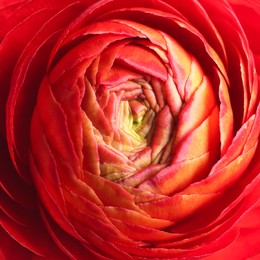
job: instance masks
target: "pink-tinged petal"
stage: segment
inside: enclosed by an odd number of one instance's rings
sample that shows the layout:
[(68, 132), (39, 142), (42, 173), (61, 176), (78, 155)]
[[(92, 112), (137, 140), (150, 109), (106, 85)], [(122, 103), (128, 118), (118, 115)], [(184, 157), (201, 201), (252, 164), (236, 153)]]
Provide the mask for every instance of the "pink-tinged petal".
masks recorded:
[[(210, 82), (208, 78), (206, 76), (205, 78), (204, 72), (198, 62), (194, 57), (191, 57), (190, 71), (186, 83), (185, 81), (184, 92), (185, 90), (184, 98), (184, 102), (188, 102), (192, 97), (200, 86), (206, 84), (210, 86)], [(209, 90), (211, 94), (211, 92), (213, 91)]]
[(183, 101), (185, 98), (185, 84), (187, 81), (190, 74), (191, 68), (192, 59), (191, 55), (184, 50), (179, 43), (171, 38), (167, 35), (162, 33), (166, 42), (167, 50), (167, 54), (172, 71), (173, 77), (175, 80), (177, 89), (180, 96)]
[(135, 100), (130, 100), (129, 104), (130, 106), (130, 108), (134, 118), (138, 118), (140, 116), (144, 115), (147, 110), (147, 106), (143, 104), (143, 103), (139, 101), (134, 99)]
[(169, 141), (171, 137), (173, 130), (174, 124), (174, 120), (170, 112), (170, 110), (168, 106), (164, 106), (158, 113), (155, 118), (155, 127), (154, 131), (151, 145), (152, 153), (152, 161), (155, 161), (157, 157), (165, 147), (166, 145)]
[(215, 155), (214, 156), (216, 161), (218, 157), (219, 141), (219, 135), (218, 120), (219, 112), (217, 107), (215, 107), (205, 120), (195, 129), (180, 140), (174, 148), (173, 153), (174, 153), (172, 163), (179, 162), (200, 157), (204, 154), (209, 152)]
[(144, 97), (145, 95), (145, 99), (148, 103), (152, 110), (154, 110), (156, 112), (158, 112), (160, 108), (159, 107), (156, 96), (151, 85), (147, 83), (143, 83), (145, 84), (142, 84), (142, 89)]
[(206, 177), (212, 166), (215, 162), (218, 155), (218, 151), (214, 152), (210, 151), (210, 152), (205, 153), (199, 157), (194, 158), (174, 163), (170, 166), (166, 167), (157, 173), (154, 177), (150, 176), (150, 179), (144, 182), (138, 186), (139, 189), (158, 193), (167, 195), (179, 192), (185, 188), (189, 185), (194, 182), (199, 181), (205, 177)]
[(118, 114), (118, 110), (120, 105), (121, 99), (121, 92), (120, 94), (113, 92), (109, 94), (108, 93), (106, 100), (107, 98), (106, 103), (107, 103), (105, 107), (103, 107), (104, 114), (107, 120), (110, 124), (111, 126), (115, 128), (115, 122), (117, 118)]
[[(114, 65), (115, 59), (121, 47), (130, 42), (128, 41), (130, 40), (125, 40), (117, 42), (116, 42), (109, 47), (109, 48), (104, 50), (100, 55), (97, 74), (96, 78), (96, 82), (101, 85), (101, 84), (116, 85), (121, 83), (127, 80), (128, 77), (132, 77), (130, 75), (135, 72), (131, 72), (130, 70), (125, 70), (119, 66), (118, 67), (119, 72), (117, 73), (116, 74), (117, 70), (115, 70), (115, 75), (111, 71)], [(121, 77), (121, 73), (123, 74)]]
[[(156, 46), (165, 50), (165, 41), (160, 31), (155, 30), (149, 26), (146, 26), (146, 25), (142, 23), (138, 23), (137, 21), (125, 20), (117, 20), (116, 22), (119, 24), (127, 25), (127, 27), (131, 28), (140, 33), (140, 35), (135, 34), (137, 35), (134, 36), (139, 36), (142, 40), (142, 38), (147, 39)], [(161, 59), (161, 56), (157, 54), (159, 58), (160, 57)], [(149, 47), (149, 42), (148, 45)], [(166, 60), (161, 60), (164, 61)]]
[(142, 91), (141, 86), (138, 82), (132, 81), (128, 81), (124, 83), (123, 83), (112, 89), (113, 90), (120, 89), (120, 95), (122, 95), (121, 101), (128, 101), (134, 99), (139, 97), (137, 96), (141, 96), (143, 95)]
[(51, 71), (49, 76), (51, 85), (58, 81), (60, 77), (64, 76), (69, 71), (79, 64), (86, 62), (89, 60), (93, 60), (104, 50), (111, 44), (116, 41), (125, 39), (125, 35), (115, 34), (111, 34), (107, 33), (102, 35), (96, 35), (92, 37), (80, 44), (71, 49), (66, 53), (62, 57), (59, 61), (54, 67)]
[[(124, 83), (128, 81), (128, 80), (132, 80), (137, 79), (137, 80), (142, 78), (141, 74), (138, 73), (132, 70), (116, 65), (114, 65), (109, 71), (108, 73), (104, 74), (102, 72), (102, 80), (99, 81), (101, 82), (99, 83), (107, 85), (106, 84), (111, 86)], [(102, 71), (101, 69), (98, 71)]]
[[(216, 110), (216, 102), (213, 90), (209, 81), (206, 77), (203, 77), (203, 80), (200, 85), (196, 91), (191, 97), (184, 105), (178, 117), (177, 134), (176, 132), (175, 144), (177, 145), (181, 139), (201, 125), (204, 120), (212, 113), (213, 109)], [(216, 119), (214, 123), (215, 127), (217, 127), (218, 119)], [(207, 104), (207, 106), (203, 106), (202, 104)], [(206, 135), (208, 136), (210, 132)], [(216, 114), (216, 111), (213, 113)]]
[[(155, 30), (153, 34), (152, 32), (151, 36), (148, 30), (148, 35), (145, 36), (149, 39), (148, 40), (146, 39), (139, 38), (141, 39), (136, 39), (135, 43), (141, 45), (145, 46), (158, 55), (163, 62), (163, 63), (168, 64), (168, 60), (166, 50), (165, 52), (165, 47), (162, 47), (165, 45), (164, 41), (160, 44), (158, 44), (158, 42), (152, 38), (152, 35), (158, 34), (158, 31)], [(161, 35), (160, 37), (162, 37)], [(162, 39), (163, 41), (163, 38)], [(167, 65), (166, 66), (167, 68)]]
[(150, 147), (147, 147), (143, 149), (139, 152), (136, 152), (133, 159), (132, 157), (128, 158), (131, 159), (137, 169), (142, 169), (150, 165), (151, 163), (151, 156), (152, 152)]
[[(156, 99), (159, 107), (162, 108), (166, 105), (165, 98), (166, 100), (165, 96), (164, 89), (165, 82), (161, 82), (161, 81), (155, 78), (151, 78), (151, 85), (153, 90), (155, 94)], [(168, 76), (167, 79), (168, 81)]]
[(179, 94), (175, 83), (173, 78), (170, 76), (168, 76), (168, 78), (165, 84), (165, 94), (167, 102), (172, 114), (174, 117), (178, 115), (181, 110), (181, 108), (183, 104), (183, 102)]
[[(119, 165), (126, 166), (131, 166), (127, 164), (131, 164), (131, 163), (128, 159), (128, 158), (118, 151), (109, 147), (105, 145), (99, 145), (98, 148), (100, 163), (103, 163)], [(130, 168), (132, 167), (128, 167)]]
[(110, 136), (111, 132), (111, 127), (108, 121), (105, 116), (104, 112), (97, 101), (94, 90), (88, 81), (86, 79), (85, 85), (86, 89), (85, 90), (85, 97), (83, 98), (81, 106), (83, 111), (87, 114), (86, 115), (90, 120), (95, 128), (99, 130), (102, 135), (106, 136)]
[[(126, 64), (130, 66), (134, 69), (148, 75), (151, 75), (163, 81), (166, 81), (167, 77), (167, 73), (166, 69), (164, 65), (158, 56), (152, 51), (142, 46), (140, 46), (132, 44), (129, 44), (120, 49), (117, 58), (123, 65)], [(143, 59), (144, 55), (147, 58)]]
[[(128, 92), (133, 92), (136, 90), (140, 91), (141, 87), (140, 83), (130, 80), (129, 81), (123, 82), (117, 85), (111, 85), (99, 86), (98, 90), (97, 91), (97, 96), (99, 97), (103, 97), (101, 96), (105, 94), (104, 93), (108, 92), (108, 91), (112, 93), (113, 92), (121, 92), (119, 91)], [(117, 66), (114, 67), (117, 68)], [(126, 98), (125, 100), (127, 100)], [(124, 68), (123, 69), (124, 71)]]
[(151, 178), (164, 168), (167, 165), (161, 164), (152, 164), (140, 170), (132, 176), (131, 176), (127, 178), (122, 181), (122, 184), (127, 186), (136, 187), (147, 180), (148, 180)]

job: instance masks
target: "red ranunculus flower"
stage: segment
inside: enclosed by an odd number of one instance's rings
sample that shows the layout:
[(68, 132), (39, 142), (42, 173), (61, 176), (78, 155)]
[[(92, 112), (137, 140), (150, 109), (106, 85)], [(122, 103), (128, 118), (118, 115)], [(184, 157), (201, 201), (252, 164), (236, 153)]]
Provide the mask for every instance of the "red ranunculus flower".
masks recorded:
[(260, 147), (258, 143), (260, 127), (259, 101), (260, 45), (260, 6), (258, 1), (226, 0), (211, 1), (207, 0), (61, 0), (0, 0), (0, 150), (1, 207), (0, 254), (1, 259), (157, 259), (191, 259), (195, 258), (216, 259), (244, 259), (260, 255), (259, 216)]

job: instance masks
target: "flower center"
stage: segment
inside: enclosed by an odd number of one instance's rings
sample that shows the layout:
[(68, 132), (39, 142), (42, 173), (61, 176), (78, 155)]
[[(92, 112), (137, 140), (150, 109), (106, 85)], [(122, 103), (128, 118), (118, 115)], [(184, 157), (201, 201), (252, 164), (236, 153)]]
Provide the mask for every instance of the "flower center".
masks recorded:
[(135, 140), (138, 142), (136, 143), (142, 145), (142, 143), (145, 139), (145, 137), (139, 134), (138, 131), (142, 126), (143, 124), (143, 117), (145, 113), (145, 111), (143, 111), (139, 114), (135, 114), (131, 105), (132, 102), (124, 101), (122, 101), (120, 105), (119, 112), (120, 121), (122, 122), (122, 127), (123, 131)]
[[(114, 181), (119, 181), (134, 174), (143, 168), (151, 164), (163, 163), (167, 161), (169, 157), (167, 146), (173, 130), (173, 118), (167, 105), (161, 101), (165, 99), (163, 92), (159, 93), (158, 88), (161, 92), (163, 88), (163, 84), (156, 79), (151, 79), (151, 77), (146, 77), (142, 79), (128, 80), (119, 84), (113, 85), (99, 85), (95, 93), (97, 99), (97, 103), (100, 108), (100, 113), (104, 113), (103, 120), (95, 123), (98, 119), (96, 117), (92, 119), (93, 125), (96, 128), (95, 133), (99, 149), (100, 169), (101, 176)], [(161, 113), (166, 109), (169, 113), (166, 117)], [(91, 110), (90, 117), (98, 113)], [(88, 97), (93, 94), (89, 93)]]
[(147, 40), (147, 46), (140, 44), (138, 40), (133, 42), (126, 40), (114, 44), (109, 47), (101, 54), (93, 60), (85, 75), (86, 85), (86, 90), (82, 108), (92, 123), (93, 131), (97, 144), (97, 154), (100, 172), (96, 172), (107, 179), (119, 182), (131, 176), (150, 165), (168, 164), (172, 155), (174, 120), (175, 115), (178, 111), (179, 101), (173, 104), (175, 99), (166, 93), (171, 93), (174, 86), (171, 74), (165, 61), (165, 55), (162, 50), (157, 53)]

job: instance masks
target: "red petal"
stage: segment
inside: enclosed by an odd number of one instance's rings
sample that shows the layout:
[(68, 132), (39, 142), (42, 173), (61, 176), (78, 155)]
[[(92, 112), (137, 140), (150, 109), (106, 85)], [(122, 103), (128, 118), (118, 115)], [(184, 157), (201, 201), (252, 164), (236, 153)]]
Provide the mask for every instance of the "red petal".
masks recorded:
[[(167, 77), (167, 72), (165, 66), (156, 54), (144, 47), (129, 44), (125, 46), (120, 50), (117, 58), (124, 63), (128, 64), (129, 65), (136, 70), (146, 74), (149, 75), (153, 76), (163, 81), (166, 81)], [(144, 55), (147, 58), (143, 59)]]
[(0, 229), (0, 238), (1, 242), (0, 247), (0, 258), (4, 260), (11, 259), (27, 260), (32, 258), (33, 253), (22, 246), (14, 240), (1, 228)]

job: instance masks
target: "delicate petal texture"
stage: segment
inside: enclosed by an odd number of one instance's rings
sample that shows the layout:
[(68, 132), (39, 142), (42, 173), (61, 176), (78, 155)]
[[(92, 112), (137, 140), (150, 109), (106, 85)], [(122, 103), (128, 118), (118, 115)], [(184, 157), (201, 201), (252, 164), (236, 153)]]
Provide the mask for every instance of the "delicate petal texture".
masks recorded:
[(130, 0), (66, 0), (62, 1), (48, 0), (2, 0), (0, 4), (0, 207), (0, 259), (119, 259), (139, 260), (150, 259), (254, 259), (260, 255), (259, 245), (260, 151), (259, 141), (260, 125), (260, 41), (258, 35), (260, 31), (260, 6), (258, 1), (228, 0)]

